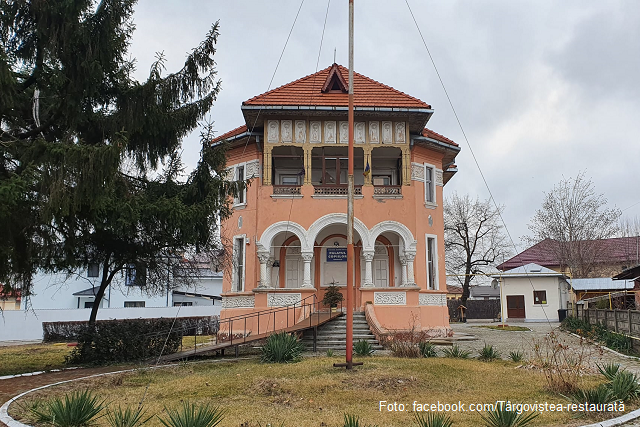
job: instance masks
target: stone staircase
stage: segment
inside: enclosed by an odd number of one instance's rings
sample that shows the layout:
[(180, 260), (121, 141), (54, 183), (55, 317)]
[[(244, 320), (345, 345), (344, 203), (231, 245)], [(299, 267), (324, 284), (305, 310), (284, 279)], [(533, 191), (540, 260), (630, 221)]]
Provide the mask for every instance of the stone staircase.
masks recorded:
[[(346, 316), (341, 316), (323, 325), (318, 328), (317, 344), (316, 349), (319, 352), (325, 352), (330, 349), (336, 351), (344, 351), (346, 340)], [(372, 344), (374, 350), (382, 350), (383, 348), (378, 342), (369, 327), (364, 312), (353, 312), (353, 344), (360, 340), (365, 340)], [(304, 334), (302, 340), (308, 351), (313, 351), (313, 330), (307, 330)]]

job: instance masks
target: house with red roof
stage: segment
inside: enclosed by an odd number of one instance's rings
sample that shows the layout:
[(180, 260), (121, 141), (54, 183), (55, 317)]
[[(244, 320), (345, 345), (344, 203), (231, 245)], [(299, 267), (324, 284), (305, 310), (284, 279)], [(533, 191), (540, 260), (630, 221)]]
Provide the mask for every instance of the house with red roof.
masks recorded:
[[(213, 145), (225, 140), (228, 145), (226, 180), (251, 180), (247, 190), (233, 200), (233, 215), (222, 224), (222, 237), (232, 249), (230, 274), (224, 274), (221, 319), (229, 318), (290, 305), (303, 301), (321, 301), (328, 285), (345, 286), (347, 279), (346, 259), (348, 106), (347, 69), (336, 63), (325, 69), (244, 101), (241, 108), (246, 123), (212, 140)], [(434, 112), (429, 104), (358, 73), (354, 73), (355, 248), (355, 311), (368, 311), (367, 318), (383, 328), (400, 330), (417, 327), (435, 336), (449, 333), (444, 257), (443, 188), (457, 171), (454, 159), (461, 149), (455, 142), (425, 127)], [(245, 333), (262, 332), (249, 318)]]

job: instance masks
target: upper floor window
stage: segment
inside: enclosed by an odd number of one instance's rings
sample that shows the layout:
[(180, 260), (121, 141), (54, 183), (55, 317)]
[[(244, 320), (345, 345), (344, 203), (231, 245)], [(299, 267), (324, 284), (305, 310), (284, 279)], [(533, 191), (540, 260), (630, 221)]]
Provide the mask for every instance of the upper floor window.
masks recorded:
[(429, 204), (436, 204), (435, 195), (435, 188), (434, 181), (435, 171), (433, 166), (429, 165), (425, 165), (424, 176), (425, 182), (424, 180), (425, 192), (425, 202)]
[[(237, 182), (241, 182), (245, 180), (245, 165), (238, 165), (235, 169), (235, 179)], [(240, 192), (234, 200), (234, 205), (241, 205), (246, 204), (246, 188)]]
[(125, 286), (144, 286), (146, 283), (146, 267), (139, 265), (133, 264), (129, 264), (125, 270)]
[(427, 267), (427, 289), (434, 290), (438, 290), (437, 269), (437, 257), (436, 240), (436, 236), (430, 235), (426, 235), (426, 245)]
[(87, 272), (87, 276), (90, 278), (100, 277), (99, 276), (99, 264), (95, 263), (90, 263), (88, 266)]

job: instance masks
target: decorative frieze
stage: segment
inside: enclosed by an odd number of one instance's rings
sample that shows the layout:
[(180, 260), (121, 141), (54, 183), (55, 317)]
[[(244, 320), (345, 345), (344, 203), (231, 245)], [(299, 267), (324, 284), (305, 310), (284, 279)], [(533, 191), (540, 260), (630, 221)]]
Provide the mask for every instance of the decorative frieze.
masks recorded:
[(275, 307), (292, 306), (301, 302), (302, 298), (301, 293), (268, 293), (267, 296), (267, 307)]
[(362, 144), (366, 143), (365, 142), (365, 123), (363, 122), (356, 122), (355, 124), (354, 137), (355, 143)]
[(234, 181), (234, 169), (236, 169), (232, 166), (225, 169), (224, 177), (223, 177), (225, 181), (231, 182)]
[(380, 141), (380, 123), (377, 121), (370, 121), (369, 124), (369, 142), (372, 144), (378, 144)]
[(279, 141), (279, 121), (277, 120), (269, 120), (267, 126), (267, 141), (270, 143), (278, 143)]
[(306, 143), (306, 121), (302, 120), (296, 120), (295, 123), (295, 142), (298, 143)]
[(260, 175), (260, 164), (258, 159), (247, 162), (245, 166), (245, 173), (246, 179), (250, 179), (252, 178), (259, 177)]
[(447, 306), (446, 294), (432, 294), (420, 293), (419, 296), (419, 305), (424, 306)]
[(415, 163), (411, 163), (411, 180), (424, 182), (424, 166), (423, 164)]
[(310, 124), (310, 143), (321, 143), (322, 141), (321, 121), (311, 121)]
[(243, 295), (239, 296), (222, 296), (222, 308), (228, 309), (237, 308), (255, 308), (255, 301), (254, 296), (250, 295), (248, 296)]
[(406, 139), (405, 126), (405, 122), (396, 122), (395, 125), (395, 143), (398, 144), (404, 144)]
[(392, 122), (390, 121), (383, 121), (382, 124), (382, 143), (385, 144), (391, 144), (393, 143), (393, 139)]
[(406, 292), (374, 292), (374, 305), (406, 305)]
[(324, 142), (327, 143), (336, 143), (337, 141), (336, 128), (336, 122), (334, 121), (325, 121), (324, 124)]
[(443, 171), (439, 169), (436, 169), (435, 172), (435, 184), (439, 186), (443, 186), (444, 185), (443, 180)]
[(289, 143), (293, 142), (293, 136), (292, 121), (290, 120), (282, 120), (281, 123), (281, 139), (283, 143)]
[(339, 143), (344, 144), (348, 144), (348, 137), (349, 139), (348, 132), (348, 122), (346, 121), (340, 121), (339, 124)]

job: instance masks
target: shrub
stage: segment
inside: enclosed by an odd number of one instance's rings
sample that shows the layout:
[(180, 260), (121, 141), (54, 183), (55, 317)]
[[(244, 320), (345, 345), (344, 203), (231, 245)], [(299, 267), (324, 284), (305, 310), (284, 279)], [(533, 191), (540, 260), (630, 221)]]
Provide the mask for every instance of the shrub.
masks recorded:
[(372, 346), (368, 341), (364, 340), (358, 340), (354, 345), (353, 350), (354, 348), (354, 353), (359, 356), (369, 356), (375, 351)]
[(534, 358), (533, 363), (540, 367), (544, 374), (547, 381), (548, 387), (551, 391), (558, 393), (571, 393), (577, 389), (582, 375), (588, 371), (587, 362), (591, 352), (582, 339), (578, 347), (574, 346), (570, 347), (559, 339), (557, 333), (551, 332), (540, 340), (533, 339), (534, 347)]
[(338, 286), (334, 284), (327, 287), (322, 301), (325, 306), (335, 307), (344, 300), (344, 296), (340, 291)]
[(509, 411), (501, 407), (500, 407), (493, 411), (489, 411), (485, 414), (481, 415), (481, 417), (487, 427), (523, 427), (528, 425), (540, 414), (536, 412), (528, 413), (523, 412), (519, 414), (515, 411)]
[(597, 341), (614, 350), (629, 354), (633, 354), (632, 339), (624, 335), (609, 330), (605, 324), (596, 324), (592, 325), (588, 322), (584, 320), (571, 317), (567, 317), (563, 321), (561, 325), (563, 329), (591, 339)]
[(603, 404), (611, 403), (617, 400), (610, 389), (606, 384), (602, 384), (596, 388), (586, 389), (578, 389), (574, 391), (569, 395), (569, 399), (574, 403)]
[(360, 422), (359, 417), (355, 415), (345, 414), (344, 415), (344, 427), (376, 427), (378, 426), (365, 425), (361, 425)]
[(42, 411), (37, 404), (30, 409), (39, 423), (48, 424), (59, 427), (77, 427), (88, 426), (98, 418), (100, 418), (99, 414), (105, 407), (104, 401), (99, 401), (97, 396), (88, 390), (83, 391), (76, 391), (54, 399), (44, 404)]
[(437, 357), (437, 351), (436, 346), (429, 342), (420, 342), (419, 345), (420, 354), (424, 357), (427, 358), (433, 357)]
[(198, 406), (185, 401), (181, 409), (165, 409), (168, 419), (159, 418), (160, 422), (166, 427), (215, 427), (224, 419), (224, 412), (217, 407), (211, 407), (207, 404)]
[(511, 351), (509, 354), (509, 358), (514, 362), (518, 363), (524, 360), (524, 355), (522, 351)]
[(261, 360), (268, 363), (285, 363), (294, 362), (300, 360), (301, 354), (304, 350), (304, 344), (299, 341), (296, 337), (285, 332), (281, 332), (269, 336), (265, 343), (261, 349), (262, 353)]
[(327, 357), (333, 357), (334, 355), (334, 350), (332, 349), (327, 349), (326, 354)]
[(486, 343), (480, 352), (478, 359), (485, 361), (492, 361), (500, 358), (500, 354), (494, 349), (492, 345), (488, 345)]
[(445, 348), (443, 351), (445, 357), (467, 359), (471, 355), (471, 351), (463, 350), (456, 344), (457, 345), (454, 345), (450, 348)]
[(600, 372), (608, 381), (612, 381), (613, 380), (620, 369), (620, 365), (618, 364), (613, 363), (609, 363), (601, 366), (598, 364), (596, 364)]
[(145, 417), (145, 412), (140, 406), (134, 410), (130, 406), (123, 410), (119, 405), (117, 408), (108, 412), (106, 417), (110, 427), (138, 427), (149, 421), (153, 416)]
[(617, 372), (611, 381), (605, 385), (611, 392), (615, 400), (620, 400), (624, 401), (637, 398), (640, 394), (640, 386), (638, 383), (638, 377), (634, 374), (626, 370), (622, 370)]
[(452, 427), (453, 421), (450, 416), (442, 413), (429, 412), (425, 415), (420, 413), (416, 413), (414, 417), (416, 424), (420, 427)]

